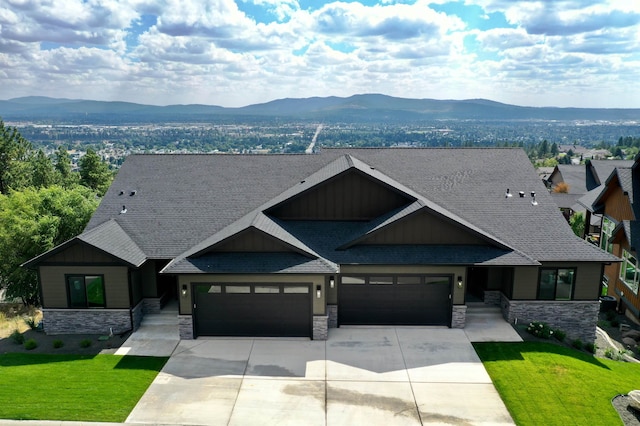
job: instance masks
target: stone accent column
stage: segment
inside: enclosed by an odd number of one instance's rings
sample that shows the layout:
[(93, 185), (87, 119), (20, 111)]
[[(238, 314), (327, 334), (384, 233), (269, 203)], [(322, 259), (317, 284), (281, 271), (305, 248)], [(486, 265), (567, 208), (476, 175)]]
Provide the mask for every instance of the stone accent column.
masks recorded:
[(596, 329), (600, 304), (599, 300), (593, 301), (535, 301), (510, 300), (503, 296), (501, 306), (504, 318), (511, 323), (526, 323), (535, 321), (546, 322), (550, 327), (563, 330), (569, 339), (580, 339), (584, 343), (594, 343), (596, 336)]
[(143, 301), (143, 310), (144, 314), (149, 314), (160, 313), (161, 311), (161, 298), (144, 298)]
[(499, 291), (491, 291), (488, 290), (484, 291), (484, 303), (490, 305), (500, 306), (502, 293)]
[(313, 315), (313, 333), (312, 340), (328, 340), (328, 315), (321, 316), (317, 316)]
[(464, 328), (466, 323), (466, 315), (467, 305), (453, 305), (452, 311), (452, 315), (451, 328)]
[(133, 331), (135, 331), (139, 328), (141, 323), (144, 316), (144, 305), (142, 301), (139, 303), (133, 308), (131, 312), (133, 323)]
[(130, 309), (43, 309), (43, 328), (46, 334), (50, 335), (65, 334), (93, 334), (108, 335), (112, 329), (114, 334), (119, 334), (132, 330), (131, 313)]
[(329, 328), (337, 328), (338, 324), (338, 306), (336, 305), (327, 305), (328, 325)]
[(192, 315), (178, 315), (179, 335), (180, 339), (189, 340), (194, 340), (193, 327), (193, 319)]

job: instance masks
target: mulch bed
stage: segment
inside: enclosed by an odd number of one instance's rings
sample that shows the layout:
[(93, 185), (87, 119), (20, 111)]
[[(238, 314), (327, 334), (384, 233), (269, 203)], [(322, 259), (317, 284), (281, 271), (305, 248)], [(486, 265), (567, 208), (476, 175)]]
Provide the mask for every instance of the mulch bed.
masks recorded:
[[(25, 348), (24, 344), (18, 344), (9, 337), (4, 338), (0, 338), (0, 354), (9, 353), (28, 353), (51, 354), (72, 354), (79, 355), (112, 354), (125, 342), (130, 333), (123, 335), (115, 335), (105, 340), (99, 339), (106, 336), (88, 334), (66, 335), (46, 335), (43, 331), (29, 330), (23, 333), (25, 340), (34, 339), (38, 345), (36, 348), (29, 350)], [(63, 342), (63, 346), (59, 348), (54, 348), (54, 341), (59, 340)], [(82, 347), (81, 342), (85, 340), (90, 340), (92, 344), (88, 347)]]

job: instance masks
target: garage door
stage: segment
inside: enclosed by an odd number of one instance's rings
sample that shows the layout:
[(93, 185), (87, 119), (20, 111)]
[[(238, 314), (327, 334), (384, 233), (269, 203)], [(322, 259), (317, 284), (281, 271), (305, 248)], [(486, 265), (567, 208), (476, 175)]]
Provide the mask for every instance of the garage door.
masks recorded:
[(443, 325), (450, 326), (451, 318), (451, 276), (342, 276), (339, 291), (339, 324), (368, 325)]
[(312, 301), (311, 300), (310, 285), (248, 284), (219, 284), (194, 284), (195, 303), (194, 314), (196, 336), (288, 336), (311, 336)]

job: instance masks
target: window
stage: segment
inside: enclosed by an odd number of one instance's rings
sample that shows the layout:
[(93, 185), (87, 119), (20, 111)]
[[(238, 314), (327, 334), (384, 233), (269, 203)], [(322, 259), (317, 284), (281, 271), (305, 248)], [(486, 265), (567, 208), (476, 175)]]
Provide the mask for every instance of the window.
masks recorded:
[(613, 231), (616, 227), (616, 223), (606, 217), (603, 217), (602, 226), (602, 234), (600, 243), (600, 247), (604, 250), (610, 253), (613, 253), (613, 244), (608, 241), (613, 236)]
[(573, 288), (575, 280), (575, 268), (544, 268), (540, 270), (540, 277), (538, 291), (538, 299), (543, 300), (572, 300)]
[(638, 266), (637, 258), (626, 250), (623, 250), (623, 261), (620, 270), (620, 279), (624, 282), (627, 287), (629, 287), (634, 294), (638, 294), (638, 290), (640, 278), (640, 272)]
[(89, 275), (75, 275), (67, 277), (67, 283), (69, 302), (69, 306), (75, 308), (94, 308), (106, 306), (105, 299), (104, 279), (103, 276)]

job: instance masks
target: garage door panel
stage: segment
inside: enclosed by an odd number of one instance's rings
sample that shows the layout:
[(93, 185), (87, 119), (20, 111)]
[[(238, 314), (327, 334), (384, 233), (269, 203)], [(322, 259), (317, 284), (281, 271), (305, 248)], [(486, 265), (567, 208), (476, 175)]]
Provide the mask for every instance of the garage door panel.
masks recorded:
[[(311, 302), (309, 293), (256, 293), (253, 284), (250, 293), (228, 293), (223, 285), (224, 290), (219, 293), (211, 293), (204, 291), (207, 287), (195, 290), (196, 300), (195, 320), (196, 334), (200, 336), (208, 335), (218, 336), (310, 336), (311, 324)], [(231, 291), (238, 291), (238, 286), (234, 285)]]
[(377, 284), (361, 283), (355, 284), (343, 283), (340, 288), (339, 311), (339, 324), (382, 325), (450, 325), (451, 306), (449, 297), (451, 285), (450, 279), (441, 277), (435, 281), (426, 279), (420, 284), (405, 284), (408, 280), (402, 280), (403, 284), (381, 285)]

